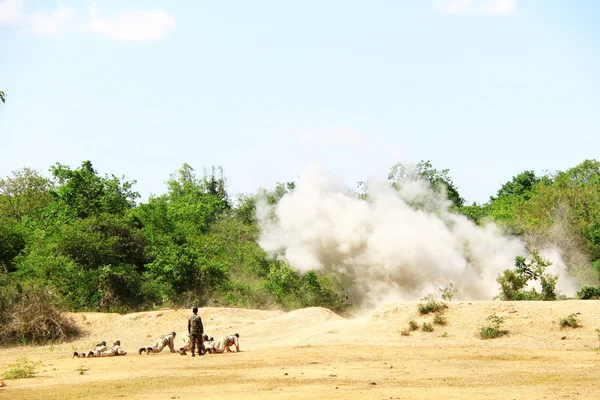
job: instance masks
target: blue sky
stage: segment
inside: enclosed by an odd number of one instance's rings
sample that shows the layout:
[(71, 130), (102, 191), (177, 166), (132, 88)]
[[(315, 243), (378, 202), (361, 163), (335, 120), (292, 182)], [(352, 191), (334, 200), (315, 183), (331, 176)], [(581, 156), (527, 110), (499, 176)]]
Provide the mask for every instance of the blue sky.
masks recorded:
[(69, 0), (0, 0), (0, 89), (7, 93), (7, 103), (0, 106), (0, 177), (27, 165), (46, 174), (55, 161), (75, 168), (89, 158), (99, 172), (135, 179), (142, 197), (166, 192), (164, 181), (186, 161), (200, 173), (203, 167), (223, 165), (231, 193), (255, 192), (259, 186), (272, 187), (278, 181), (293, 181), (311, 161), (319, 161), (353, 187), (358, 180), (384, 177), (395, 162), (430, 160), (436, 168), (447, 168), (467, 202), (485, 202), (506, 181), (523, 170), (563, 170), (599, 156), (600, 143), (600, 1), (521, 0), (285, 1), (116, 0), (90, 1)]

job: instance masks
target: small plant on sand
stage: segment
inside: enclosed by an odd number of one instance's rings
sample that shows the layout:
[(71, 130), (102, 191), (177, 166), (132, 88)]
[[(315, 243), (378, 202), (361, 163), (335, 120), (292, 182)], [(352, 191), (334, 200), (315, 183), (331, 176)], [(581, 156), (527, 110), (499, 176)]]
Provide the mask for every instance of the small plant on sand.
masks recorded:
[(441, 336), (443, 338), (448, 338), (449, 336), (448, 332), (444, 332)]
[(443, 316), (439, 315), (435, 315), (433, 318), (433, 323), (436, 325), (446, 325), (447, 323), (447, 321)]
[(419, 303), (417, 307), (420, 314), (424, 315), (431, 313), (443, 313), (448, 306), (443, 302), (436, 300), (433, 295), (429, 295), (423, 299), (427, 301), (424, 303)]
[(409, 328), (411, 331), (415, 331), (419, 329), (417, 322), (416, 322), (413, 320), (412, 319), (409, 323)]
[(85, 365), (81, 365), (80, 367), (75, 370), (80, 373), (79, 374), (79, 375), (83, 375), (88, 371), (90, 370), (90, 367), (86, 367)]
[(427, 322), (425, 323), (423, 323), (422, 328), (423, 331), (426, 332), (433, 332), (434, 330), (434, 328), (432, 324)]
[(495, 314), (487, 316), (487, 321), (491, 321), (491, 325), (485, 326), (481, 328), (480, 333), (480, 337), (483, 339), (491, 339), (499, 337), (504, 335), (509, 332), (500, 328), (501, 325), (504, 321), (504, 317), (500, 317)]
[(410, 335), (410, 331), (409, 329), (405, 329), (400, 332), (402, 336), (408, 336)]
[(9, 365), (9, 370), (5, 371), (3, 375), (5, 379), (12, 379), (33, 378), (35, 375), (35, 370), (36, 366), (41, 364), (41, 360), (36, 362), (23, 357), (17, 359), (15, 363)]
[(577, 328), (581, 326), (579, 323), (578, 319), (576, 314), (571, 314), (565, 318), (561, 318), (559, 324), (561, 328), (571, 327), (572, 328)]

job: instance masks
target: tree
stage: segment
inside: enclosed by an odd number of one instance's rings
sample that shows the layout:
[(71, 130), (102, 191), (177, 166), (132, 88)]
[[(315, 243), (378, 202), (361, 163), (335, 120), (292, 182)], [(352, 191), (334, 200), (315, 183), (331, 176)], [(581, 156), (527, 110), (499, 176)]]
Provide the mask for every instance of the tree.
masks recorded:
[(57, 162), (51, 169), (56, 182), (56, 189), (51, 192), (54, 198), (55, 205), (61, 213), (80, 218), (84, 218), (104, 213), (121, 214), (135, 206), (135, 200), (140, 194), (131, 189), (136, 182), (122, 182), (118, 177), (100, 177), (90, 161), (84, 161), (79, 169), (74, 170)]
[[(522, 196), (527, 199), (537, 183), (541, 181), (541, 178), (537, 177), (533, 171), (525, 171), (512, 178), (512, 180), (504, 184), (498, 192), (496, 198), (500, 198), (514, 196)], [(496, 200), (492, 196), (491, 201)]]
[(398, 163), (392, 167), (388, 175), (388, 179), (393, 187), (398, 190), (404, 180), (423, 180), (428, 183), (430, 187), (438, 193), (445, 192), (446, 198), (452, 202), (455, 207), (463, 207), (465, 200), (460, 195), (457, 188), (449, 175), (449, 169), (438, 170), (433, 167), (430, 161), (421, 161), (415, 165)]
[[(530, 262), (524, 257), (518, 255), (515, 259), (515, 270), (506, 270), (497, 277), (497, 281), (500, 285), (501, 291), (500, 295), (498, 296), (500, 300), (556, 300), (557, 296), (555, 289), (556, 283), (558, 276), (549, 274), (545, 272), (546, 268), (551, 265), (550, 261), (545, 259), (540, 256), (537, 250), (532, 251)], [(534, 289), (527, 291), (524, 290), (529, 281), (537, 281), (539, 280), (541, 284), (541, 294)]]
[(0, 90), (0, 101), (2, 101), (2, 103), (5, 103), (5, 99), (6, 95), (4, 91)]
[(0, 179), (0, 214), (8, 215), (15, 219), (20, 221), (27, 217), (33, 219), (38, 218), (52, 200), (50, 192), (52, 188), (52, 184), (50, 180), (41, 176), (38, 172), (26, 167), (20, 170), (13, 171), (12, 176), (5, 179)]

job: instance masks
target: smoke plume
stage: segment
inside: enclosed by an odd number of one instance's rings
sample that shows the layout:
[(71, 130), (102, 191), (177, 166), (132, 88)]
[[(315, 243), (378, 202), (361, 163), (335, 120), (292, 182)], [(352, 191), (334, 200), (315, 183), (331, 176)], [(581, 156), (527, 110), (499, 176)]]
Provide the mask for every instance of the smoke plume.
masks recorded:
[[(384, 182), (370, 182), (368, 186), (368, 200), (363, 200), (345, 186), (341, 180), (325, 171), (318, 165), (312, 165), (302, 173), (293, 192), (285, 194), (275, 206), (269, 206), (263, 201), (257, 204), (257, 213), (261, 226), (260, 246), (266, 251), (280, 258), (299, 271), (319, 270), (352, 278), (355, 283), (353, 295), (356, 302), (365, 306), (374, 306), (383, 302), (420, 299), (451, 282), (458, 290), (455, 298), (467, 300), (490, 300), (499, 292), (496, 276), (505, 269), (513, 268), (516, 255), (528, 255), (525, 243), (518, 238), (506, 236), (494, 223), (479, 227), (467, 218), (449, 211), (450, 202), (423, 182), (416, 180), (402, 181), (397, 191)], [(560, 253), (554, 249), (540, 249), (540, 254), (552, 261), (551, 272), (559, 275), (557, 287), (562, 293), (575, 290), (575, 283), (569, 278)]]

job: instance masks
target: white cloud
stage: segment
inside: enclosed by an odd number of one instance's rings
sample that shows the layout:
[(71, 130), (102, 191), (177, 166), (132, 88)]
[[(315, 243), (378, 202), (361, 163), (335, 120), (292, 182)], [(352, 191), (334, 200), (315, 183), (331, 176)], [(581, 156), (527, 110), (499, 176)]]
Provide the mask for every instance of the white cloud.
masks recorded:
[(3, 24), (17, 25), (22, 23), (25, 19), (25, 14), (23, 10), (23, 4), (22, 0), (5, 0), (0, 3), (0, 25)]
[(175, 18), (163, 9), (154, 9), (133, 11), (117, 16), (106, 18), (100, 16), (97, 5), (94, 2), (89, 8), (90, 19), (88, 24), (85, 26), (85, 30), (91, 33), (97, 34), (111, 39), (131, 41), (153, 40), (161, 38), (169, 28), (175, 25)]
[(511, 14), (516, 8), (516, 0), (434, 0), (434, 8), (439, 12), (443, 14), (451, 14), (455, 15), (459, 14), (468, 15), (484, 15), (501, 16)]
[(69, 21), (74, 15), (76, 11), (71, 7), (61, 6), (52, 13), (38, 13), (30, 16), (30, 20), (33, 32), (40, 35), (55, 35), (61, 32), (66, 26)]

